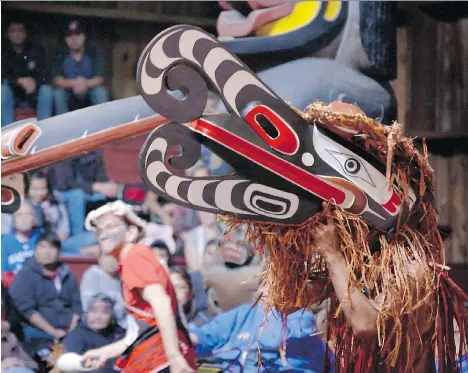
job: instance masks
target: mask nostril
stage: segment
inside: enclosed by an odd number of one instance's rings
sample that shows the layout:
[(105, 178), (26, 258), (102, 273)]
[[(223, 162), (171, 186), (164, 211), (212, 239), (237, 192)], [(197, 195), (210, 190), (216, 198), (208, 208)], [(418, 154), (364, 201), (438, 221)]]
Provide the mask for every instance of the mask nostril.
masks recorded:
[(273, 124), (265, 115), (261, 114), (258, 114), (254, 117), (257, 122), (265, 132), (270, 138), (275, 139), (279, 137), (279, 133), (277, 129)]

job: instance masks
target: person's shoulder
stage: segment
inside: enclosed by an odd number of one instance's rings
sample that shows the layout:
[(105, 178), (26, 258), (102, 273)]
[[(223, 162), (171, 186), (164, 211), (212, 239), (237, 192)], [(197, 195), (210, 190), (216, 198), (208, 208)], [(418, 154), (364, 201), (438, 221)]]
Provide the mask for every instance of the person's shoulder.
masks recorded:
[(96, 46), (97, 45), (91, 43), (87, 43), (85, 46), (85, 54), (93, 58), (94, 58), (100, 54), (101, 52), (100, 48)]
[(15, 234), (14, 232), (10, 232), (1, 235), (2, 245), (2, 252), (9, 249), (10, 247), (9, 245), (16, 240)]
[(95, 265), (92, 265), (92, 266), (88, 268), (83, 272), (81, 284), (85, 280), (86, 280), (99, 276), (101, 273), (102, 272), (99, 266)]

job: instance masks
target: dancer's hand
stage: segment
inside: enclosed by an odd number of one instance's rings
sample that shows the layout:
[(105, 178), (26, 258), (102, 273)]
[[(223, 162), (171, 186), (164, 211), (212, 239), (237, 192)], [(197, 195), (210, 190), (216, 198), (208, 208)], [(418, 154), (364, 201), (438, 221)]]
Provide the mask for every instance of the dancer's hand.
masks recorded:
[[(317, 228), (314, 233), (314, 243), (317, 247), (320, 254), (326, 261), (328, 261), (341, 255), (341, 253), (339, 249), (340, 245), (340, 239), (332, 218), (328, 217), (325, 223)], [(324, 203), (324, 209), (327, 203)]]
[(170, 368), (170, 372), (173, 373), (195, 373), (195, 371), (190, 367), (185, 359), (181, 354), (169, 359)]
[(98, 370), (103, 369), (108, 359), (108, 357), (102, 349), (93, 349), (95, 350), (90, 350), (86, 352), (83, 356), (82, 360), (82, 364), (84, 368), (92, 370)]

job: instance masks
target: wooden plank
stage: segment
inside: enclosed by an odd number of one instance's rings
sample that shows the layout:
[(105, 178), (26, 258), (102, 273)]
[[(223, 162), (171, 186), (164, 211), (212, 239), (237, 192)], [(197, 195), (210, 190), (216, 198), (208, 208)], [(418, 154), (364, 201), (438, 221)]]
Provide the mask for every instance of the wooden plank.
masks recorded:
[(407, 107), (412, 109), (408, 111), (406, 126), (407, 131), (432, 131), (436, 128), (434, 123), (436, 94), (437, 89), (434, 78), (436, 74), (437, 38), (437, 23), (429, 17), (418, 11), (408, 13), (408, 36), (407, 34), (409, 48), (408, 63), (408, 82), (409, 88), (407, 100)]
[(64, 2), (57, 4), (52, 4), (45, 2), (11, 2), (3, 5), (4, 9), (13, 10), (19, 10), (28, 12), (57, 14), (70, 16), (85, 17), (92, 17), (139, 22), (153, 22), (169, 24), (179, 24), (183, 23), (214, 28), (217, 20), (200, 16), (194, 17), (187, 15), (168, 15), (124, 9), (90, 8), (82, 6), (69, 5)]
[(444, 226), (448, 226), (452, 229), (450, 215), (451, 197), (447, 186), (449, 182), (450, 174), (450, 158), (438, 156), (431, 154), (430, 157), (430, 164), (435, 171), (434, 196), (438, 213), (439, 213), (439, 219), (438, 224)]
[(437, 65), (435, 79), (437, 88), (436, 92), (435, 111), (435, 131), (448, 132), (462, 130), (460, 114), (461, 112), (461, 79), (462, 73), (460, 70), (463, 63), (460, 52), (461, 46), (459, 42), (457, 23), (447, 23), (437, 22), (437, 58), (433, 58)]
[(449, 159), (450, 165), (450, 178), (445, 186), (450, 199), (450, 224), (452, 228), (452, 240), (451, 245), (447, 248), (446, 261), (453, 263), (466, 263), (468, 248), (468, 210), (466, 210), (467, 200), (468, 195), (466, 191), (466, 183), (468, 180), (468, 160), (466, 155), (458, 155)]
[(397, 121), (405, 127), (407, 110), (407, 92), (408, 88), (407, 69), (408, 46), (407, 33), (408, 31), (406, 27), (400, 27), (397, 32), (397, 79), (391, 83), (394, 89), (398, 104), (398, 114)]
[(122, 25), (117, 25), (116, 27), (117, 37), (115, 41), (112, 55), (113, 73), (112, 83), (113, 95), (115, 99), (131, 97), (136, 95), (136, 82), (135, 78), (136, 70), (136, 65), (141, 52), (138, 43), (139, 40), (135, 38), (135, 33), (133, 33), (131, 38), (126, 31), (128, 29)]

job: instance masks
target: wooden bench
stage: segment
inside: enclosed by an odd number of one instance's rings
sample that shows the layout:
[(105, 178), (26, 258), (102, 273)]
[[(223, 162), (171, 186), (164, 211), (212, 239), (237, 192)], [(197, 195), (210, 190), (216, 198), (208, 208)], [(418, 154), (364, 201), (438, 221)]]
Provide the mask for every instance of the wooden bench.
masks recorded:
[(33, 108), (16, 108), (15, 111), (15, 121), (18, 121), (30, 118), (36, 118), (36, 110)]

